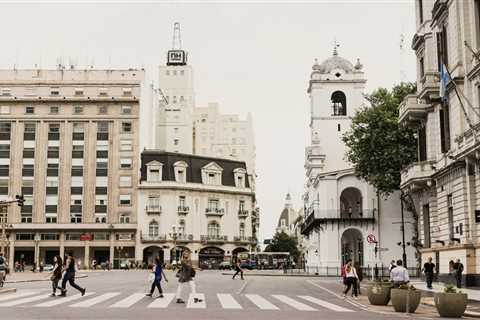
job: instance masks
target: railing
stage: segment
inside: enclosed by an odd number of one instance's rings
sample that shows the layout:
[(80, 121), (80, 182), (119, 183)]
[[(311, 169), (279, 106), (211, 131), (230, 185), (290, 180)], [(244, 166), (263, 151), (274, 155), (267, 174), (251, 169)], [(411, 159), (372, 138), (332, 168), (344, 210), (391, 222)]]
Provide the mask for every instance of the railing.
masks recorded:
[(249, 243), (254, 241), (253, 238), (254, 237), (238, 236), (234, 236), (234, 242), (249, 242)]
[(220, 216), (224, 214), (224, 209), (216, 208), (206, 208), (206, 211), (205, 211), (207, 215), (215, 215)]
[(307, 217), (306, 222), (311, 215), (313, 219), (370, 219), (375, 218), (376, 209), (353, 209), (351, 213), (350, 212), (338, 209), (326, 209), (310, 208), (307, 212)]
[(402, 122), (410, 120), (415, 119), (419, 120), (426, 116), (427, 112), (428, 105), (426, 104), (419, 103), (417, 95), (407, 95), (401, 103), (399, 107), (399, 121)]
[(248, 210), (239, 209), (238, 212), (238, 217), (241, 218), (247, 218), (248, 216)]
[(186, 214), (189, 213), (189, 207), (187, 206), (178, 206), (177, 208), (177, 212), (180, 213)]
[(193, 234), (179, 234), (178, 236), (177, 234), (176, 241), (193, 241), (194, 239), (194, 238)]
[[(341, 277), (341, 267), (326, 267), (306, 266), (301, 269), (288, 269), (287, 273), (292, 273), (307, 274), (323, 276), (328, 277)], [(371, 265), (368, 265), (357, 268), (357, 273), (362, 275), (364, 279), (372, 279), (372, 274), (374, 279), (389, 279), (390, 274), (388, 266), (380, 266), (376, 267)], [(417, 267), (409, 267), (407, 268), (410, 278), (417, 278), (422, 276)]]
[(410, 165), (401, 171), (401, 184), (402, 186), (409, 182), (414, 181), (423, 181), (430, 180), (431, 175), (435, 173), (434, 161), (424, 161), (422, 162), (416, 162)]
[(147, 204), (146, 209), (147, 214), (160, 214), (162, 210), (161, 206), (159, 205), (148, 205)]
[(166, 235), (164, 234), (153, 235), (147, 234), (142, 233), (141, 236), (141, 240), (144, 241), (161, 242), (165, 242), (167, 239)]
[(200, 240), (203, 242), (223, 242), (228, 241), (228, 237), (224, 235), (201, 235)]

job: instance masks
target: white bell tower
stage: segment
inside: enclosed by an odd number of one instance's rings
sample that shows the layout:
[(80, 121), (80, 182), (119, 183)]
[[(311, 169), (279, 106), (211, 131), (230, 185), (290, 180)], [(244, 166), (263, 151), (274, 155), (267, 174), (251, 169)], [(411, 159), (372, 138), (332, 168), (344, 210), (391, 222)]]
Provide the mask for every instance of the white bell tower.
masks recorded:
[(351, 164), (345, 160), (346, 147), (342, 140), (342, 136), (350, 127), (351, 120), (355, 113), (363, 104), (363, 95), (366, 82), (359, 59), (355, 65), (349, 61), (339, 56), (337, 49), (338, 45), (335, 45), (332, 56), (320, 64), (315, 60), (310, 78), (308, 90), (310, 101), (310, 117), (311, 145), (306, 148), (306, 161), (305, 165), (307, 177), (314, 178), (317, 174), (351, 168)]

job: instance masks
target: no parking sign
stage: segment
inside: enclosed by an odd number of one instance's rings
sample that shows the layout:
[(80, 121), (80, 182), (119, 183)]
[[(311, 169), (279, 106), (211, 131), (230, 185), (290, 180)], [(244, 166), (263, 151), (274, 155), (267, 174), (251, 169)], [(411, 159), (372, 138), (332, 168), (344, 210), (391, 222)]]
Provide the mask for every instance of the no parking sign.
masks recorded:
[(376, 244), (377, 242), (375, 235), (371, 234), (370, 233), (367, 237), (367, 242), (371, 244)]

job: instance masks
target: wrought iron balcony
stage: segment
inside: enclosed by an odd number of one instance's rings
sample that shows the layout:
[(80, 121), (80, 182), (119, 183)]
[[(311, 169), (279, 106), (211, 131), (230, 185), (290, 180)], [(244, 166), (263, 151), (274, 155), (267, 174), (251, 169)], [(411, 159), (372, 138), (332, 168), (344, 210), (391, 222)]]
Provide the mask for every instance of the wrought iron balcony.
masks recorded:
[(301, 230), (301, 234), (308, 234), (313, 228), (324, 225), (331, 224), (332, 226), (336, 224), (344, 226), (357, 225), (362, 225), (372, 223), (375, 221), (376, 209), (357, 209), (349, 212), (338, 209), (327, 209), (309, 208), (306, 213), (306, 217), (302, 225)]
[(147, 214), (160, 214), (162, 210), (161, 206), (159, 205), (148, 205), (147, 204), (146, 209)]
[(193, 234), (178, 234), (175, 240), (178, 242), (187, 242), (195, 240)]
[(253, 237), (239, 236), (234, 236), (234, 242), (249, 243), (250, 243), (254, 242)]
[(142, 243), (143, 242), (166, 242), (167, 240), (167, 238), (165, 234), (162, 234), (154, 235), (142, 233), (141, 236)]
[(201, 235), (201, 236), (200, 240), (203, 242), (211, 242), (220, 243), (228, 241), (228, 237), (225, 235)]
[(415, 123), (425, 119), (427, 115), (428, 111), (429, 105), (418, 102), (418, 97), (415, 95), (407, 95), (400, 105), (399, 110), (399, 123)]
[(247, 218), (248, 216), (248, 212), (249, 214), (248, 210), (240, 209), (238, 211), (238, 217), (241, 218)]
[(180, 214), (188, 214), (189, 212), (189, 207), (187, 206), (178, 206), (177, 211)]
[(417, 186), (422, 186), (430, 184), (432, 180), (431, 176), (435, 173), (434, 161), (425, 161), (421, 162), (417, 162), (413, 163), (401, 171), (401, 186), (402, 188), (408, 185)]
[(224, 213), (224, 209), (216, 208), (206, 208), (206, 215), (209, 216), (223, 216)]

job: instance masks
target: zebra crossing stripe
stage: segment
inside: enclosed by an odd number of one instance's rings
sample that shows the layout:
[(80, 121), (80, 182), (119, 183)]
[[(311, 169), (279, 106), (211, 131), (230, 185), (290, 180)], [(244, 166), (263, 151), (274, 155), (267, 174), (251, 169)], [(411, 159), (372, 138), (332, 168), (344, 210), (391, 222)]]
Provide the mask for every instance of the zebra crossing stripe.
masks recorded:
[[(196, 294), (190, 294), (189, 297), (187, 304), (187, 308), (198, 309), (205, 309), (206, 307), (206, 303), (204, 294), (198, 293)], [(194, 298), (197, 298), (203, 301), (200, 302), (198, 302), (196, 303), (194, 302)]]
[(340, 312), (353, 312), (355, 311), (336, 305), (329, 302), (325, 301), (309, 296), (298, 296), (301, 298), (310, 302), (321, 306), (325, 308), (329, 309), (333, 311)]
[[(82, 298), (81, 294), (77, 294), (67, 297), (60, 297), (56, 298), (53, 300), (45, 302), (35, 305), (35, 307), (49, 307), (54, 306), (73, 301), (77, 300)], [(86, 297), (94, 294), (94, 292), (87, 292), (84, 297)]]
[(231, 294), (217, 294), (217, 296), (222, 306), (222, 308), (227, 309), (242, 309), (242, 306), (233, 298)]
[(5, 301), (14, 299), (24, 297), (38, 293), (39, 292), (29, 291), (20, 291), (22, 292), (18, 292), (11, 294), (7, 294), (4, 296), (0, 296), (0, 301)]
[(0, 307), (6, 307), (15, 306), (21, 304), (32, 302), (48, 298), (48, 297), (47, 293), (42, 293), (42, 294), (31, 297), (28, 297), (21, 299), (0, 303)]
[(284, 295), (272, 295), (273, 297), (286, 304), (298, 310), (303, 311), (317, 311), (316, 309), (310, 306), (295, 300), (291, 298)]
[(135, 293), (121, 300), (110, 306), (110, 308), (127, 308), (131, 306), (139, 301), (145, 297), (145, 293)]
[(109, 292), (111, 293), (106, 293), (97, 297), (93, 298), (71, 305), (71, 307), (90, 307), (94, 305), (110, 299), (120, 294), (119, 292)]
[(245, 296), (253, 303), (259, 308), (263, 310), (279, 310), (279, 308), (273, 304), (259, 295), (257, 294), (246, 294)]
[(172, 294), (168, 293), (163, 295), (165, 296), (162, 298), (158, 298), (156, 299), (147, 306), (149, 308), (167, 308), (171, 301), (174, 299), (175, 295), (176, 294)]

